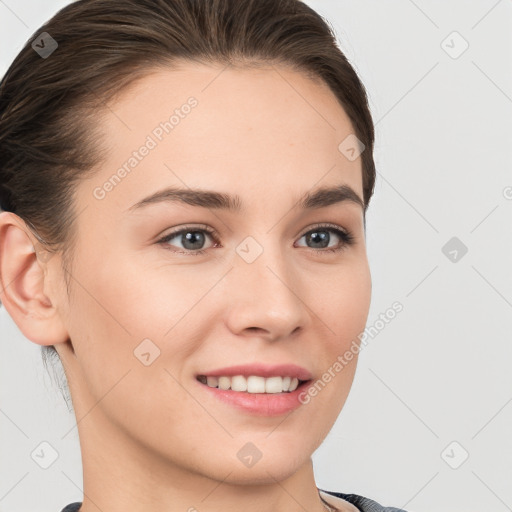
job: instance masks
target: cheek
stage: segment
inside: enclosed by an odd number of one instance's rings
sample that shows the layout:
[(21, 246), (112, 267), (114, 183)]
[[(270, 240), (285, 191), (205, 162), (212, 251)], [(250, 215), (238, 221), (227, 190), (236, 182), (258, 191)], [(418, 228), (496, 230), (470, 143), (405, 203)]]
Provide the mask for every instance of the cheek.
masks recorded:
[(321, 337), (322, 347), (317, 356), (322, 363), (322, 374), (311, 398), (318, 406), (325, 411), (326, 418), (330, 415), (330, 420), (334, 422), (345, 402), (351, 388), (356, 369), (360, 347), (360, 336), (366, 326), (371, 299), (371, 278), (366, 258), (362, 258), (353, 265), (338, 269), (328, 281), (328, 285), (323, 287), (324, 293), (317, 291), (310, 303), (318, 305), (318, 328), (323, 330)]
[(320, 289), (317, 287), (311, 304), (317, 304), (323, 315), (319, 315), (326, 325), (327, 331), (338, 340), (338, 345), (348, 343), (364, 330), (367, 319), (371, 301), (371, 278), (367, 261), (363, 257), (358, 264), (333, 270), (330, 276), (323, 279), (324, 286)]
[(341, 272), (330, 280), (327, 293), (318, 293), (311, 304), (318, 304), (318, 316), (321, 320), (317, 321), (318, 329), (324, 332), (320, 335), (322, 348), (318, 350), (317, 360), (322, 361), (320, 374), (314, 384), (303, 397), (304, 408), (309, 408), (312, 414), (321, 415), (323, 419), (316, 432), (318, 445), (326, 436), (339, 415), (350, 393), (356, 369), (360, 348), (360, 334), (365, 330), (371, 299), (371, 280), (367, 264), (352, 268), (350, 272)]
[(190, 400), (180, 384), (187, 370), (184, 363), (197, 346), (197, 340), (185, 331), (190, 330), (187, 314), (209, 286), (205, 285), (200, 289), (191, 286), (186, 274), (176, 269), (155, 272), (155, 267), (145, 269), (143, 264), (138, 265), (119, 258), (104, 257), (102, 262), (87, 262), (87, 266), (76, 266), (74, 273), (76, 277), (70, 331), (81, 373), (80, 385), (85, 411), (97, 406), (97, 415), (102, 412), (120, 427), (139, 433), (141, 437), (148, 427), (147, 418), (155, 418), (153, 436), (160, 436), (160, 428), (169, 428), (178, 412), (188, 410), (191, 417), (200, 421), (204, 412)]
[[(191, 267), (176, 265), (166, 267), (164, 262), (141, 258), (123, 258), (121, 254), (103, 253), (101, 260), (77, 262), (73, 274), (76, 278), (73, 293), (71, 336), (77, 355), (91, 379), (97, 379), (98, 383), (90, 382), (91, 386), (97, 386), (96, 391), (100, 396), (103, 390), (99, 387), (110, 384), (131, 368), (138, 369), (142, 367), (146, 369), (146, 375), (151, 375), (152, 369), (169, 361), (169, 351), (177, 355), (176, 359), (184, 359), (196, 349), (198, 341), (194, 334), (198, 328), (197, 319), (208, 315), (207, 311), (200, 313), (204, 305), (199, 303), (205, 294), (218, 280), (218, 273), (207, 269), (199, 271)], [(136, 356), (141, 352), (144, 346), (144, 353), (150, 351), (150, 359), (156, 356), (155, 363), (146, 368)]]
[(201, 287), (194, 286), (200, 283), (189, 271), (182, 270), (179, 266), (166, 270), (157, 263), (135, 258), (129, 259), (113, 255), (98, 263), (89, 265), (80, 274), (88, 292), (79, 289), (80, 299), (88, 309), (89, 318), (94, 318), (94, 322), (105, 336), (115, 333), (121, 334), (123, 338), (130, 337), (134, 343), (139, 339), (164, 336), (199, 300), (207, 283), (203, 283)]

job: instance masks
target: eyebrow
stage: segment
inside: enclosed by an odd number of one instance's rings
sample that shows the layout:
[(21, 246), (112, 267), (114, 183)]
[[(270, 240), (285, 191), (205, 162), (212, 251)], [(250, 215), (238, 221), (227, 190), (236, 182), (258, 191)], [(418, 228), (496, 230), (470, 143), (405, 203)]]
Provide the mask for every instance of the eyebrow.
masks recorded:
[[(153, 204), (164, 202), (177, 202), (194, 206), (211, 209), (232, 211), (238, 213), (243, 211), (243, 204), (239, 196), (215, 191), (199, 189), (185, 189), (173, 187), (167, 187), (148, 196), (139, 201), (125, 211), (131, 212)], [(364, 202), (356, 192), (350, 186), (343, 184), (335, 187), (324, 187), (305, 193), (299, 200), (297, 206), (301, 209), (317, 209), (344, 202), (354, 203), (358, 205), (365, 211), (365, 206)]]

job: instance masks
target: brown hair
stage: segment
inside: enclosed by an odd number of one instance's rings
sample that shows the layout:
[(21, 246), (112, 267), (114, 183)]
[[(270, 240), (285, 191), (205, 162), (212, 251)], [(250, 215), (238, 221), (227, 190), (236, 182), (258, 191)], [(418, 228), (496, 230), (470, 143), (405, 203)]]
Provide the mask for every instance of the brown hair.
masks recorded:
[[(107, 154), (97, 129), (99, 117), (109, 101), (129, 85), (155, 68), (172, 65), (179, 60), (236, 65), (243, 67), (257, 66), (261, 62), (288, 66), (328, 85), (350, 118), (355, 134), (365, 147), (361, 155), (363, 172), (362, 178), (365, 213), (374, 190), (375, 168), (373, 159), (374, 129), (365, 89), (352, 66), (337, 45), (334, 32), (326, 20), (300, 0), (78, 0), (65, 7), (35, 32), (14, 60), (0, 83), (0, 208), (20, 216), (50, 253), (61, 250), (66, 281), (72, 256), (75, 212), (73, 208), (73, 192), (80, 179), (93, 172)], [(57, 48), (45, 58), (32, 46), (45, 31), (57, 42)], [(50, 354), (58, 359), (54, 346), (42, 347), (43, 363)]]

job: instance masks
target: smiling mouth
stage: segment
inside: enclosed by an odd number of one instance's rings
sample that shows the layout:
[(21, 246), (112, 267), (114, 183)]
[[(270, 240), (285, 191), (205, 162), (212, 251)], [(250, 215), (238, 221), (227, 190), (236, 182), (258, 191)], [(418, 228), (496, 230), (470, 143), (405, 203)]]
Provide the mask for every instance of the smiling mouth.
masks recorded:
[(255, 375), (245, 376), (241, 375), (231, 376), (213, 376), (197, 375), (196, 380), (209, 387), (227, 391), (242, 392), (256, 394), (266, 394), (291, 393), (311, 380), (301, 380), (296, 377), (291, 377), (287, 376), (283, 377), (276, 376), (267, 378)]

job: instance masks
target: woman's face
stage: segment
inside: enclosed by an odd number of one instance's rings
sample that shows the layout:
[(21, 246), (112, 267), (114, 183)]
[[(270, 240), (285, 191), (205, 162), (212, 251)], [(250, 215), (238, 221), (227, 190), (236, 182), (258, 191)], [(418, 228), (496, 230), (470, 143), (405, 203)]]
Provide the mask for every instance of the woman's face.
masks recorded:
[[(71, 297), (61, 291), (56, 305), (73, 345), (56, 344), (67, 371), (85, 458), (106, 458), (109, 451), (137, 456), (140, 463), (151, 459), (169, 467), (175, 465), (215, 479), (243, 482), (287, 477), (305, 464), (331, 428), (345, 402), (353, 379), (358, 354), (338, 372), (332, 369), (364, 329), (370, 304), (371, 281), (366, 252), (362, 206), (355, 200), (330, 192), (303, 207), (301, 200), (322, 188), (349, 187), (362, 200), (362, 161), (338, 146), (353, 132), (349, 119), (328, 88), (288, 68), (236, 69), (186, 64), (179, 71), (162, 69), (143, 78), (112, 103), (100, 123), (110, 150), (108, 160), (91, 179), (80, 182), (76, 196), (78, 239), (70, 277)], [(282, 393), (257, 394), (215, 390), (196, 378), (230, 366), (250, 365), (298, 365), (310, 373), (312, 386), (331, 368), (331, 377), (305, 404)], [(261, 376), (262, 368), (234, 373)], [(333, 229), (351, 233), (351, 245)], [(221, 195), (195, 196), (196, 189)], [(234, 402), (221, 398), (237, 394)], [(160, 194), (171, 187), (174, 194)]]

